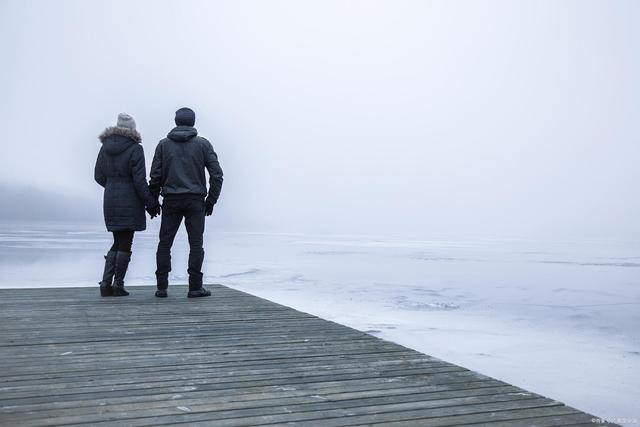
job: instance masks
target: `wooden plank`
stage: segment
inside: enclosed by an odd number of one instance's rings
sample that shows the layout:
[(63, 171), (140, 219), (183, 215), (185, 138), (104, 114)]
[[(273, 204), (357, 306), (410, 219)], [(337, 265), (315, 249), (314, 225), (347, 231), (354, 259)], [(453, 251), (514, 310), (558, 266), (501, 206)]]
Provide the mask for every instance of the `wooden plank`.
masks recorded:
[[(342, 393), (339, 399), (338, 394), (328, 395), (307, 394), (296, 396), (289, 394), (271, 395), (262, 399), (248, 398), (239, 398), (235, 396), (223, 396), (216, 399), (209, 398), (201, 399), (175, 399), (170, 407), (163, 401), (161, 405), (157, 402), (112, 406), (101, 414), (96, 414), (94, 408), (74, 408), (48, 412), (50, 425), (63, 424), (72, 424), (80, 422), (99, 422), (106, 412), (113, 419), (122, 419), (152, 417), (167, 415), (180, 415), (185, 412), (177, 408), (185, 405), (193, 412), (216, 412), (224, 417), (224, 412), (237, 409), (254, 410), (254, 412), (274, 411), (277, 406), (285, 405), (290, 410), (296, 408), (307, 410), (330, 407), (354, 407), (379, 403), (388, 404), (394, 402), (405, 403), (431, 400), (450, 403), (461, 402), (461, 398), (467, 398), (465, 402), (495, 400), (510, 400), (509, 394), (516, 388), (508, 386), (489, 388), (481, 388), (434, 393), (422, 393), (414, 391), (407, 393), (387, 393), (387, 390), (374, 390), (367, 393)], [(18, 414), (12, 419), (7, 417), (7, 421), (22, 421), (41, 418), (40, 414)]]
[[(504, 401), (499, 398), (485, 398), (490, 402), (476, 403), (465, 398), (460, 398), (457, 405), (452, 402), (437, 402), (426, 401), (381, 405), (340, 408), (335, 402), (331, 402), (331, 409), (321, 410), (319, 404), (313, 410), (301, 411), (294, 405), (242, 410), (217, 411), (197, 413), (189, 412), (184, 414), (138, 418), (111, 420), (92, 423), (97, 426), (110, 426), (125, 425), (130, 427), (169, 425), (178, 422), (202, 422), (221, 427), (236, 427), (240, 426), (307, 421), (321, 422), (324, 426), (339, 425), (344, 425), (344, 417), (352, 417), (359, 422), (380, 422), (394, 420), (407, 415), (435, 418), (459, 415), (471, 415), (475, 418), (480, 418), (499, 411), (535, 409), (543, 408), (547, 411), (559, 404), (545, 399), (520, 399)], [(446, 405), (450, 405), (438, 407), (439, 404)]]
[(11, 392), (8, 398), (2, 399), (2, 403), (12, 404), (17, 401), (58, 398), (70, 400), (102, 397), (106, 399), (116, 396), (123, 396), (149, 394), (171, 390), (178, 392), (186, 390), (195, 390), (203, 387), (210, 388), (252, 387), (269, 385), (274, 386), (297, 386), (307, 383), (328, 382), (370, 379), (385, 379), (389, 382), (394, 381), (416, 381), (428, 384), (448, 384), (461, 382), (478, 381), (485, 377), (470, 371), (435, 373), (422, 370), (408, 371), (401, 376), (393, 372), (388, 373), (380, 372), (362, 372), (345, 374), (302, 376), (304, 375), (286, 375), (255, 379), (241, 377), (237, 380), (232, 377), (228, 379), (195, 379), (185, 378), (178, 381), (137, 383), (132, 385), (125, 385), (94, 387), (88, 390), (69, 390), (61, 392), (54, 390), (48, 390), (40, 392)]
[[(59, 382), (45, 382), (35, 385), (20, 385), (4, 387), (0, 387), (0, 393), (5, 393), (13, 395), (18, 395), (22, 393), (33, 393), (37, 395), (41, 390), (51, 395), (63, 391), (67, 393), (84, 392), (92, 392), (102, 387), (109, 390), (113, 390), (119, 387), (133, 387), (138, 384), (142, 384), (146, 387), (152, 387), (156, 385), (172, 385), (179, 384), (185, 381), (185, 373), (181, 375), (160, 375), (127, 379), (88, 381), (74, 383), (69, 381)], [(373, 375), (380, 371), (380, 367), (370, 367), (356, 366), (347, 368), (338, 368), (327, 370), (303, 370), (281, 369), (277, 372), (272, 371), (261, 373), (250, 370), (242, 370), (230, 372), (226, 370), (214, 370), (198, 372), (187, 372), (188, 381), (207, 381), (207, 383), (216, 383), (231, 377), (235, 382), (244, 381), (249, 381), (253, 382), (268, 379), (280, 379), (294, 377), (298, 378), (317, 379), (327, 376), (334, 377), (338, 375), (365, 374)], [(433, 375), (454, 372), (468, 372), (464, 368), (452, 366), (434, 367), (425, 368), (419, 366), (415, 367), (399, 367), (395, 369), (384, 370), (385, 376), (403, 376), (415, 374)]]
[[(328, 398), (333, 395), (342, 396), (347, 394), (354, 395), (379, 392), (392, 394), (417, 392), (430, 393), (436, 393), (450, 391), (466, 391), (466, 390), (513, 387), (494, 380), (439, 385), (421, 386), (409, 386), (400, 387), (401, 383), (387, 389), (388, 381), (377, 379), (342, 382), (308, 383), (298, 387), (284, 386), (264, 386), (241, 388), (229, 388), (217, 390), (193, 390), (188, 393), (160, 393), (153, 395), (145, 395), (120, 398), (109, 398), (109, 406), (104, 410), (115, 409), (123, 405), (134, 405), (143, 404), (147, 406), (167, 406), (168, 402), (172, 404), (177, 401), (184, 403), (190, 403), (202, 400), (213, 402), (226, 398), (234, 400), (258, 400), (268, 398), (279, 397), (317, 395)], [(96, 400), (52, 401), (45, 403), (25, 403), (4, 407), (6, 414), (13, 413), (24, 414), (36, 411), (50, 411), (58, 409), (81, 408), (87, 408), (91, 411), (95, 411), (95, 407), (103, 403), (104, 399)]]
[(202, 366), (194, 373), (192, 366), (185, 366), (180, 369), (148, 369), (143, 372), (136, 370), (130, 370), (126, 373), (115, 372), (110, 375), (102, 375), (98, 378), (94, 375), (87, 374), (83, 376), (44, 378), (38, 377), (27, 380), (9, 381), (0, 383), (0, 393), (15, 390), (43, 386), (55, 388), (58, 384), (64, 384), (66, 388), (78, 387), (88, 385), (112, 385), (138, 382), (148, 379), (163, 381), (187, 376), (191, 378), (232, 375), (236, 377), (247, 374), (256, 375), (271, 375), (283, 373), (292, 373), (301, 374), (315, 372), (325, 372), (329, 371), (335, 373), (358, 372), (363, 369), (369, 371), (385, 370), (383, 371), (415, 369), (419, 368), (430, 369), (434, 372), (440, 372), (444, 370), (462, 370), (462, 368), (437, 362), (426, 364), (419, 360), (411, 360), (407, 361), (392, 359), (387, 362), (370, 363), (339, 363), (326, 364), (290, 363), (267, 366), (257, 365), (229, 367), (211, 366)]
[[(225, 369), (229, 371), (234, 371), (245, 368), (279, 369), (284, 366), (288, 366), (293, 369), (299, 366), (303, 366), (312, 369), (324, 369), (353, 364), (373, 366), (379, 363), (381, 367), (388, 363), (400, 363), (423, 362), (429, 366), (442, 363), (416, 357), (411, 353), (405, 354), (395, 352), (393, 353), (385, 353), (363, 354), (347, 357), (340, 355), (312, 358), (291, 358), (284, 360), (258, 360), (246, 362), (239, 362), (233, 361), (223, 362), (215, 361), (207, 363), (200, 362), (193, 364), (172, 366), (171, 371), (180, 375), (182, 371), (205, 370), (216, 368)], [(39, 373), (35, 374), (29, 373), (20, 375), (4, 377), (0, 382), (3, 385), (35, 380), (44, 382), (49, 380), (72, 381), (89, 377), (103, 378), (107, 379), (122, 376), (128, 377), (147, 374), (156, 375), (166, 370), (166, 365), (150, 362), (143, 366), (127, 367), (120, 367), (116, 370), (110, 369), (98, 369), (94, 368), (80, 371), (57, 373)]]

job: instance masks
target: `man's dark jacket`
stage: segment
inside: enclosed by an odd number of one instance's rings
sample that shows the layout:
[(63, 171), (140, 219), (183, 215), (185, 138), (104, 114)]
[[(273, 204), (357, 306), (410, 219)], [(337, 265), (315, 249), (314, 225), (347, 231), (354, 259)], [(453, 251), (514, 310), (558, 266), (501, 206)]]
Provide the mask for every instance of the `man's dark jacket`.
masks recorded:
[(95, 166), (94, 173), (95, 181), (104, 188), (103, 208), (105, 223), (108, 231), (117, 231), (126, 230), (141, 231), (146, 229), (145, 207), (151, 208), (158, 205), (157, 198), (153, 197), (147, 186), (144, 153), (141, 144), (141, 137), (137, 131), (121, 127), (109, 127), (99, 137), (102, 143)]
[[(212, 145), (208, 140), (197, 135), (197, 130), (189, 126), (177, 126), (168, 134), (167, 138), (160, 141), (156, 149), (150, 172), (149, 188), (156, 198), (160, 193), (164, 198), (179, 197), (190, 197), (207, 198), (207, 203), (212, 205), (216, 203), (221, 191), (223, 180), (223, 173)], [(205, 167), (209, 174), (209, 190), (207, 191), (205, 172)]]

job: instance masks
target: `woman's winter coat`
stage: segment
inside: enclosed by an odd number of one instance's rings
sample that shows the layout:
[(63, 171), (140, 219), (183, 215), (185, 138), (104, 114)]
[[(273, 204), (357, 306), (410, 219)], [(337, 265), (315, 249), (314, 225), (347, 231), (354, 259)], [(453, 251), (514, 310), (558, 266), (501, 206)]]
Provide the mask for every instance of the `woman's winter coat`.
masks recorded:
[(105, 223), (108, 231), (132, 230), (137, 231), (145, 230), (146, 226), (145, 208), (153, 208), (159, 205), (157, 199), (153, 197), (147, 186), (144, 154), (141, 144), (141, 135), (135, 130), (122, 127), (109, 127), (99, 136), (102, 146), (98, 155), (95, 167), (95, 179), (98, 184), (104, 187), (104, 196), (103, 207)]

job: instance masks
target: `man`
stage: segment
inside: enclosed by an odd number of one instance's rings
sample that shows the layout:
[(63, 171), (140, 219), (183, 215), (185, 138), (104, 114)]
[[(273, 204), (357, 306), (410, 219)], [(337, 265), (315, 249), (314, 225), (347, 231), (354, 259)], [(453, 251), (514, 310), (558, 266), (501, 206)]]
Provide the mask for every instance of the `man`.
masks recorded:
[[(156, 255), (157, 267), (156, 275), (157, 281), (156, 297), (167, 298), (168, 275), (171, 270), (171, 247), (179, 227), (184, 217), (190, 249), (188, 264), (189, 284), (188, 298), (211, 296), (211, 292), (203, 288), (201, 271), (204, 257), (203, 240), (205, 217), (211, 215), (220, 194), (223, 181), (223, 173), (216, 154), (210, 142), (206, 139), (197, 135), (197, 130), (193, 127), (195, 123), (195, 112), (188, 108), (182, 108), (176, 111), (175, 119), (176, 127), (169, 132), (168, 136), (157, 145), (150, 172), (149, 188), (156, 198), (162, 193), (163, 201), (159, 242)], [(209, 173), (209, 188), (207, 192), (205, 170)]]

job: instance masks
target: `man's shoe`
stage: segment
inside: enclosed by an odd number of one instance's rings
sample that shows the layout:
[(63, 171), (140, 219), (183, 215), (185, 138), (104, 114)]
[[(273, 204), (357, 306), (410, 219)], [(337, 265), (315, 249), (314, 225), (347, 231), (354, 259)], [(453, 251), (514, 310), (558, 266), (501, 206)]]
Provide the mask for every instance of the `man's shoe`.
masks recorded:
[(201, 288), (194, 290), (189, 290), (187, 297), (190, 298), (207, 297), (211, 295), (211, 292), (201, 287)]
[(156, 290), (155, 295), (156, 297), (161, 298), (167, 298), (168, 295), (167, 290), (163, 289)]

